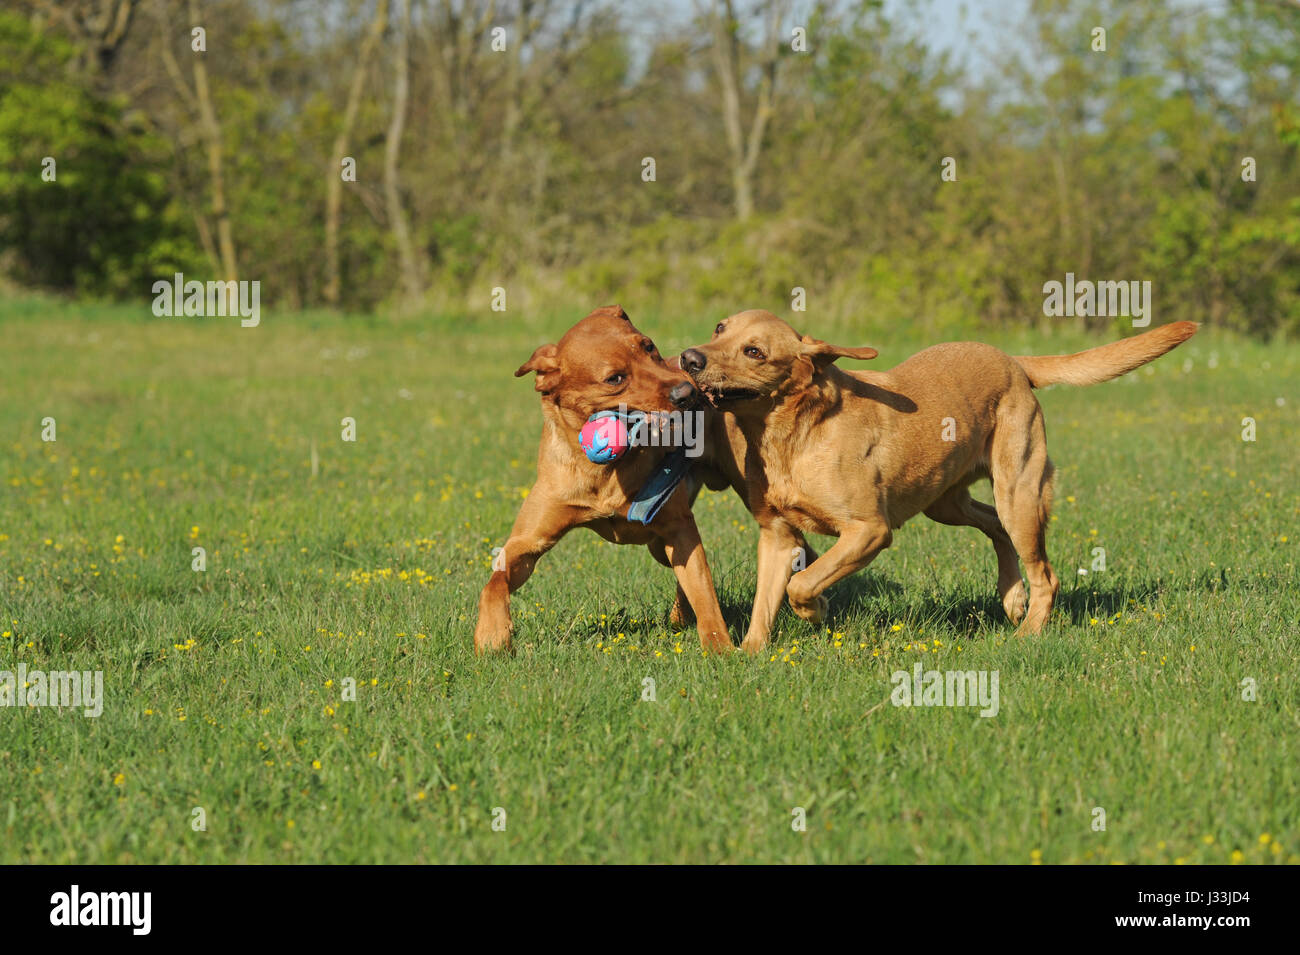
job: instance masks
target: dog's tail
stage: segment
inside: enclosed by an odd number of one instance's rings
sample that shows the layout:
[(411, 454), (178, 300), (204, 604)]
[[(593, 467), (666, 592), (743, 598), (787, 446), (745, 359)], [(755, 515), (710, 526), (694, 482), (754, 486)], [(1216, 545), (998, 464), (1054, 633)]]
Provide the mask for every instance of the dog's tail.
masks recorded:
[(1156, 328), (1139, 335), (1070, 355), (1042, 356), (1013, 356), (1015, 360), (1026, 373), (1033, 389), (1055, 384), (1089, 385), (1111, 380), (1135, 369), (1165, 354), (1195, 334), (1199, 324), (1188, 321), (1180, 321)]

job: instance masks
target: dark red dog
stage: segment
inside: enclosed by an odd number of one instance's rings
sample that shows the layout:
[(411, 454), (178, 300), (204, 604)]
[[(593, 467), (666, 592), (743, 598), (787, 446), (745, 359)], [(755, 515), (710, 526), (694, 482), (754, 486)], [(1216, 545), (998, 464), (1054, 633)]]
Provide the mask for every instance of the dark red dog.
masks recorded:
[[(732, 476), (720, 478), (717, 461), (701, 462), (675, 488), (649, 523), (627, 519), (629, 508), (672, 451), (665, 447), (634, 447), (612, 464), (592, 463), (578, 444), (578, 435), (591, 415), (622, 406), (644, 412), (684, 411), (696, 403), (697, 392), (688, 375), (663, 360), (653, 342), (635, 328), (621, 306), (597, 308), (555, 343), (541, 346), (514, 374), (536, 373), (535, 388), (542, 396), (543, 430), (538, 457), (538, 476), (521, 509), (481, 597), (474, 639), (477, 653), (511, 649), (512, 623), (508, 597), (529, 578), (538, 559), (572, 528), (587, 527), (614, 543), (646, 544), (657, 561), (673, 569), (678, 585), (672, 620), (683, 624), (687, 603), (694, 612), (702, 646), (717, 653), (733, 648), (690, 506), (701, 484), (744, 487), (734, 461), (721, 467)], [(705, 435), (705, 445), (726, 448), (725, 429), (718, 427), (719, 435)]]

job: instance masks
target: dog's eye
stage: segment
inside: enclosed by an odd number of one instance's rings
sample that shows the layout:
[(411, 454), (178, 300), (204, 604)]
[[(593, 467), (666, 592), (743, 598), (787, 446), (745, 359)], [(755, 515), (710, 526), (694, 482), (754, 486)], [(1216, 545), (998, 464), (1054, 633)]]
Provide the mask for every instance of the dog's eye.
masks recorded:
[(605, 383), (612, 385), (618, 385), (623, 383), (626, 379), (626, 375), (622, 373), (616, 373), (605, 379)]
[(755, 359), (762, 359), (764, 356), (761, 350), (754, 346), (747, 346), (743, 353), (748, 357)]
[(724, 323), (720, 323), (716, 326), (714, 334), (716, 335), (722, 333), (724, 329)]
[(643, 350), (648, 354), (654, 354), (656, 348), (653, 342), (648, 341), (643, 344)]

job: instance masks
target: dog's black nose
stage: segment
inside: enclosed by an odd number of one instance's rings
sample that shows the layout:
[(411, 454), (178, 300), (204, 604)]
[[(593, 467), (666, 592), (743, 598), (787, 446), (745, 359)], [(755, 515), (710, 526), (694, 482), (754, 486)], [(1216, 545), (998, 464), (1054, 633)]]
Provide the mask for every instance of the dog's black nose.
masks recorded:
[(706, 356), (697, 349), (692, 348), (684, 351), (680, 357), (680, 364), (683, 370), (690, 374), (697, 373), (705, 367), (707, 362)]
[(669, 393), (669, 398), (673, 405), (678, 408), (682, 408), (690, 404), (696, 398), (696, 389), (689, 383), (684, 382), (673, 387)]

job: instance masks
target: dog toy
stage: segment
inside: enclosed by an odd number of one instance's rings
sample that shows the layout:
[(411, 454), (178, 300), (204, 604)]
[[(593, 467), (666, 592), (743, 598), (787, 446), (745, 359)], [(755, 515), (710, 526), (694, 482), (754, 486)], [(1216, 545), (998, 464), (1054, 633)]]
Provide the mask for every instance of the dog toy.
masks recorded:
[(639, 412), (629, 413), (609, 410), (594, 413), (584, 425), (580, 433), (579, 442), (589, 460), (594, 463), (605, 464), (618, 460), (634, 442), (645, 421), (645, 416)]

